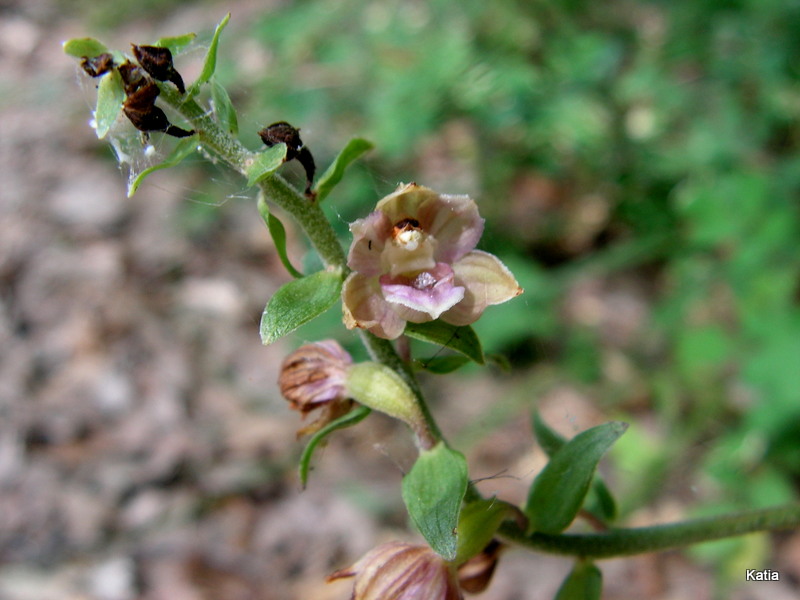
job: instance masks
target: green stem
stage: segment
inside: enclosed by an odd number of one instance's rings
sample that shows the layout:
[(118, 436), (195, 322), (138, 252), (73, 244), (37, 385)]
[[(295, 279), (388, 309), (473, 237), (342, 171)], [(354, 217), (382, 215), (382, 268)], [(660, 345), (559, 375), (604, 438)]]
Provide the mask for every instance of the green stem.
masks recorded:
[[(327, 267), (341, 269), (345, 278), (348, 273), (345, 254), (330, 223), (323, 213), (319, 203), (311, 201), (290, 185), (281, 176), (275, 175), (259, 183), (265, 197), (292, 215), (318, 252)], [(168, 85), (162, 85), (161, 97), (187, 119), (199, 134), (201, 143), (217, 156), (243, 175), (247, 175), (247, 168), (255, 155), (220, 127), (193, 98), (184, 98)], [(366, 332), (362, 332), (362, 341), (373, 359), (387, 365), (403, 377), (414, 393), (429, 430), (432, 441), (442, 440), (442, 435), (428, 407), (415, 376), (408, 365), (399, 357), (391, 343)]]
[[(258, 183), (267, 198), (291, 214), (305, 232), (320, 255), (326, 266), (343, 270), (343, 276), (347, 275), (346, 256), (331, 226), (318, 203), (309, 200), (291, 186), (281, 176), (275, 175)], [(163, 84), (160, 97), (168, 103), (190, 122), (195, 130), (199, 133), (200, 141), (205, 147), (241, 174), (247, 176), (247, 167), (253, 162), (255, 155), (241, 144), (238, 140), (223, 130), (193, 98), (186, 99), (168, 86)]]
[(678, 523), (639, 528), (612, 530), (608, 532), (593, 534), (569, 534), (553, 535), (537, 533), (527, 535), (513, 523), (506, 522), (499, 532), (508, 540), (535, 550), (551, 553), (598, 559), (610, 558), (659, 551), (756, 532), (800, 528), (800, 505), (785, 506), (693, 520)]

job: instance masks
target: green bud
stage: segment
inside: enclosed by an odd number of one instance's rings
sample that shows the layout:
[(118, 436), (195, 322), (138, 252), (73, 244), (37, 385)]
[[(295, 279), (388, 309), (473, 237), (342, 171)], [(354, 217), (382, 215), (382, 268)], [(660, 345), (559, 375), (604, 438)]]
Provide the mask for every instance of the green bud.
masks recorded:
[(345, 389), (348, 395), (361, 404), (407, 423), (419, 436), (427, 429), (424, 418), (420, 410), (415, 396), (404, 380), (392, 369), (382, 364), (373, 362), (362, 362), (349, 367), (346, 377)]

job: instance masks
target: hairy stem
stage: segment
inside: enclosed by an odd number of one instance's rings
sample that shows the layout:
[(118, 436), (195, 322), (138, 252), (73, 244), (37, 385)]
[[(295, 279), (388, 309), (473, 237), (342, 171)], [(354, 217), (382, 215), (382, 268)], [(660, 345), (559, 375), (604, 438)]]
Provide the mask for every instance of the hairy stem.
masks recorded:
[[(281, 176), (275, 175), (258, 183), (267, 198), (291, 214), (305, 232), (327, 267), (341, 269), (344, 277), (347, 273), (346, 258), (344, 252), (333, 230), (318, 203), (309, 200), (291, 186)], [(248, 166), (253, 162), (255, 154), (247, 149), (235, 138), (222, 129), (193, 98), (184, 98), (169, 86), (163, 85), (161, 89), (161, 98), (167, 102), (192, 124), (193, 128), (199, 133), (200, 141), (207, 149), (241, 174), (246, 176)]]
[(500, 531), (507, 540), (532, 549), (551, 553), (598, 559), (610, 558), (659, 551), (756, 532), (796, 528), (800, 526), (800, 504), (750, 511), (729, 515), (705, 518), (670, 524), (639, 528), (613, 530), (595, 534), (569, 534), (553, 535), (537, 533), (527, 535), (517, 526), (510, 522), (505, 523)]
[[(346, 256), (330, 224), (318, 203), (307, 198), (277, 174), (259, 183), (265, 197), (292, 215), (320, 255), (327, 267), (340, 269), (345, 278), (349, 271), (346, 263)], [(199, 134), (201, 143), (213, 153), (241, 174), (246, 176), (248, 166), (254, 160), (254, 154), (221, 128), (193, 98), (184, 98), (168, 85), (161, 87), (161, 97), (189, 121)], [(423, 444), (428, 445), (442, 439), (442, 435), (428, 407), (415, 376), (409, 366), (399, 356), (390, 342), (363, 331), (361, 339), (373, 359), (393, 368), (408, 383), (416, 398), (429, 430), (426, 434), (429, 438)]]

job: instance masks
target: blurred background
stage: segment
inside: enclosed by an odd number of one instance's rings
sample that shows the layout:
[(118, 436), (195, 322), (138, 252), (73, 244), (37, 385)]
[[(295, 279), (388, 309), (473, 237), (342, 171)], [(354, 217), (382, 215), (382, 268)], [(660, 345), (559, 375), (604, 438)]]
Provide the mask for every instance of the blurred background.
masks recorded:
[[(506, 354), (513, 369), (465, 368), (456, 376), (423, 376), (441, 426), (466, 455), (482, 491), (519, 503), (544, 459), (529, 430), (533, 408), (565, 436), (614, 418), (632, 424), (602, 465), (626, 526), (795, 502), (800, 492), (800, 122), (800, 2), (770, 0), (611, 2), (346, 0), (193, 2), (174, 0), (5, 0), (0, 9), (0, 600), (329, 600), (349, 598), (350, 583), (324, 584), (324, 577), (383, 540), (411, 539), (398, 485), (416, 454), (407, 431), (378, 415), (334, 436), (316, 456), (309, 486), (301, 493), (296, 474), (299, 419), (281, 400), (275, 382), (282, 357), (303, 342), (334, 336), (361, 358), (355, 337), (342, 329), (338, 307), (285, 340), (265, 348), (258, 337), (259, 316), (272, 293), (287, 279), (243, 181), (197, 156), (150, 177), (132, 199), (109, 147), (87, 127), (95, 90), (61, 48), (62, 40), (91, 35), (118, 49), (192, 31), (199, 33), (197, 48), (175, 60), (186, 81), (192, 80), (215, 25), (229, 10), (233, 17), (222, 36), (217, 73), (238, 108), (242, 141), (256, 150), (258, 128), (283, 119), (298, 127), (322, 171), (351, 136), (367, 137), (377, 145), (325, 202), (341, 234), (402, 180), (475, 197), (488, 224), (481, 247), (502, 257), (526, 290), (522, 297), (488, 311), (476, 327), (488, 352)], [(800, 533), (785, 532), (741, 538), (670, 553), (603, 562), (606, 599), (792, 599), (800, 593)], [(566, 559), (510, 551), (501, 562), (486, 600), (531, 600), (552, 597), (571, 565)], [(294, 262), (315, 269), (305, 243), (286, 219)], [(778, 583), (744, 583), (745, 568), (779, 569)], [(284, 175), (302, 186), (303, 173), (287, 164)], [(441, 348), (413, 347), (421, 358), (441, 354)], [(152, 135), (157, 151), (172, 142)]]

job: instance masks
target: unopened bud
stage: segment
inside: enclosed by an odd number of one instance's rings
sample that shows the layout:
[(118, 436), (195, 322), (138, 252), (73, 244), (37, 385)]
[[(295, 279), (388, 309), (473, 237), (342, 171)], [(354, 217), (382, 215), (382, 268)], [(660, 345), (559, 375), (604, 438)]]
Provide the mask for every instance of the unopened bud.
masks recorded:
[(503, 548), (502, 544), (496, 540), (492, 540), (484, 549), (484, 550), (458, 567), (458, 578), (460, 586), (464, 591), (473, 594), (477, 594), (484, 591), (488, 586), (496, 567), (500, 553)]
[(351, 567), (337, 571), (328, 577), (328, 581), (355, 576), (352, 600), (462, 600), (462, 595), (450, 566), (435, 552), (429, 547), (397, 542), (389, 542), (372, 549)]
[(307, 427), (298, 431), (298, 435), (314, 432), (332, 420), (348, 411), (351, 404), (345, 387), (348, 368), (353, 364), (350, 356), (335, 340), (326, 340), (302, 346), (284, 360), (278, 382), (282, 394), (290, 403), (292, 408), (301, 412), (304, 417), (310, 412), (322, 408), (323, 412), (319, 419)]
[(399, 374), (387, 366), (376, 362), (363, 362), (350, 367), (347, 374), (346, 389), (349, 396), (361, 404), (405, 422), (417, 435), (423, 447), (431, 446), (434, 442), (430, 437), (426, 422), (413, 392)]

